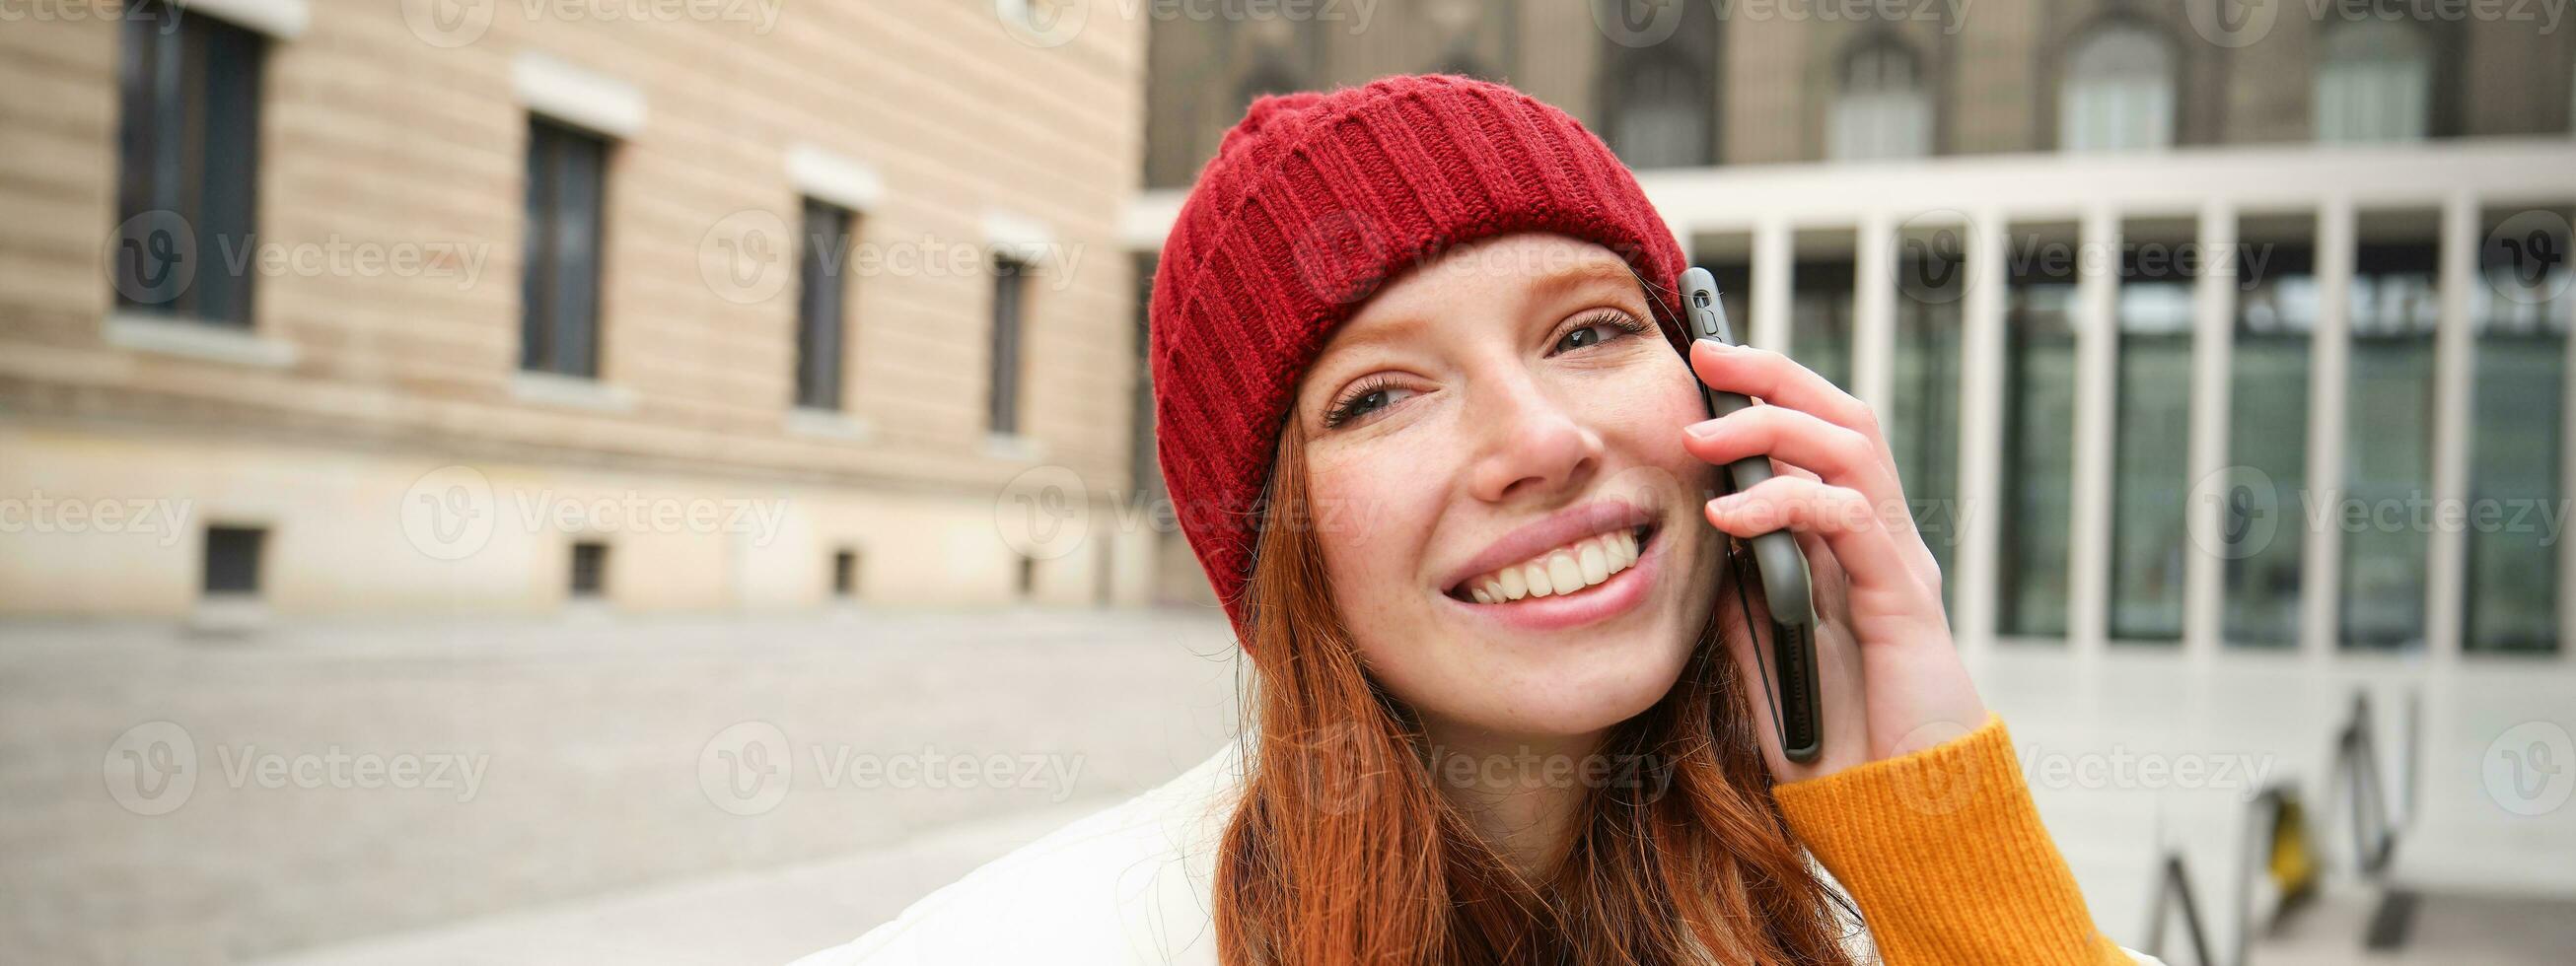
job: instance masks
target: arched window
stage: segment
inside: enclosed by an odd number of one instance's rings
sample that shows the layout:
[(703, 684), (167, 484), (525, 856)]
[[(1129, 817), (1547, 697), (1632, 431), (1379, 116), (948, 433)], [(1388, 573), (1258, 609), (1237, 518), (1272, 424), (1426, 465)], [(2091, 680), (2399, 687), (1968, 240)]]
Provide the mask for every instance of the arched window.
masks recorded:
[(2408, 22), (2367, 19), (2340, 23), (2326, 34), (2314, 91), (2315, 130), (2318, 140), (2326, 142), (2368, 142), (2420, 140), (2427, 136), (2434, 60), (2430, 43), (2420, 30)]
[(2160, 149), (2173, 144), (2175, 85), (2172, 51), (2164, 38), (2144, 26), (2117, 20), (2095, 28), (2074, 46), (2068, 58), (2060, 92), (2059, 144), (2066, 151), (2114, 151)]
[(1699, 167), (1713, 163), (1712, 130), (1715, 119), (1714, 91), (1697, 68), (1684, 57), (1646, 49), (1627, 56), (1612, 77), (1608, 142), (1615, 152), (1633, 168)]
[(1834, 160), (1864, 160), (1923, 157), (1932, 153), (1932, 101), (1922, 81), (1920, 67), (1911, 50), (1891, 39), (1882, 39), (1854, 49), (1843, 61), (1832, 113), (1827, 157)]

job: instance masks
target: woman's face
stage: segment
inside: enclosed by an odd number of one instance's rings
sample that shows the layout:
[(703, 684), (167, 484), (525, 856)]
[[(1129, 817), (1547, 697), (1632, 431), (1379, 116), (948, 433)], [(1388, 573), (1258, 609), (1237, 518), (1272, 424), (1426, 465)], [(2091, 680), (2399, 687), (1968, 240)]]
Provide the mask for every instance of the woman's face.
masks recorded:
[(1296, 409), (1330, 590), (1376, 679), (1436, 726), (1502, 735), (1572, 737), (1596, 732), (1647, 709), (1676, 682), (1715, 597), (1708, 562), (1722, 544), (1699, 510), (1715, 470), (1683, 449), (1684, 426), (1707, 417), (1687, 363), (1656, 328), (1645, 293), (1626, 263), (1605, 247), (1553, 234), (1522, 233), (1460, 247), (1383, 287), (1338, 330), (1300, 384)]

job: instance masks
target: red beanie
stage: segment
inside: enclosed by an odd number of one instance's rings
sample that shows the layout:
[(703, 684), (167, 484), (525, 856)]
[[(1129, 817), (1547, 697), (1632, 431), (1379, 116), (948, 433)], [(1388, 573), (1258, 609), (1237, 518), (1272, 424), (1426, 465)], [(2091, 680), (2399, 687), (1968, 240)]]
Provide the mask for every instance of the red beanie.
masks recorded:
[(1505, 86), (1455, 75), (1385, 77), (1359, 88), (1258, 97), (1199, 176), (1162, 249), (1150, 301), (1151, 370), (1160, 465), (1181, 526), (1239, 634), (1249, 636), (1243, 594), (1260, 525), (1259, 505), (1298, 381), (1336, 327), (1382, 284), (1450, 247), (1516, 231), (1549, 231), (1597, 243), (1617, 252), (1650, 284), (1658, 321), (1678, 347), (1688, 343), (1668, 294), (1686, 265), (1680, 247), (1622, 162), (1572, 116)]

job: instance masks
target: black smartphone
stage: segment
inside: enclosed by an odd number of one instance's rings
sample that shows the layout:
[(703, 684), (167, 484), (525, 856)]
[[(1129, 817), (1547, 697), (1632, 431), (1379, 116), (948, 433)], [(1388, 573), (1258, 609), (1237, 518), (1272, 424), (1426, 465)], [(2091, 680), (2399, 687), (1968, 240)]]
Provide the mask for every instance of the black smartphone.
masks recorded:
[[(1802, 763), (1814, 760), (1821, 750), (1820, 682), (1814, 655), (1815, 614), (1809, 565), (1792, 533), (1782, 528), (1747, 540), (1772, 619), (1772, 664), (1780, 669), (1773, 698), (1774, 722), (1786, 758)], [(1693, 340), (1712, 340), (1728, 346), (1740, 344), (1731, 331), (1713, 274), (1694, 266), (1682, 273), (1680, 289), (1685, 318)], [(1775, 475), (1768, 456), (1754, 456), (1731, 462), (1724, 475), (1733, 491), (1745, 490)], [(1756, 404), (1742, 394), (1713, 389), (1702, 382), (1700, 386), (1709, 416), (1714, 419)], [(1762, 665), (1758, 637), (1755, 645), (1757, 667)], [(1739, 562), (1737, 576), (1739, 589), (1745, 578)], [(1768, 669), (1764, 670), (1765, 687), (1773, 687)], [(1747, 604), (1747, 627), (1753, 626)]]

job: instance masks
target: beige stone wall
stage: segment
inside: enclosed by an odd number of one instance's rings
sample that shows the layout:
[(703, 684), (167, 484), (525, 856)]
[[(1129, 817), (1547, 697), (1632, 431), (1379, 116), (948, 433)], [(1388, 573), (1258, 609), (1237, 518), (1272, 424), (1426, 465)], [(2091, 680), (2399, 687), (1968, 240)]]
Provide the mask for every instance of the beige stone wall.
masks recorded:
[[(529, 609), (562, 595), (561, 533), (495, 539), (468, 574), (405, 554), (394, 508), (424, 471), (461, 464), (520, 491), (603, 491), (780, 501), (796, 511), (790, 534), (753, 551), (689, 533), (619, 536), (610, 588), (620, 607), (691, 609), (812, 603), (828, 577), (828, 543), (865, 542), (870, 599), (960, 603), (1011, 599), (1017, 558), (994, 534), (994, 507), (1010, 479), (1035, 466), (1060, 466), (1098, 500), (1134, 490), (1129, 473), (1137, 280), (1113, 227), (1140, 180), (1144, 25), (1098, 16), (1061, 47), (1016, 43), (986, 1), (717, 5), (755, 19), (638, 21), (502, 2), (466, 44), (443, 47), (405, 21), (403, 4), (313, 3), (302, 35), (271, 42), (262, 104), (256, 245), (292, 255), (366, 246), (422, 252), (438, 267), (404, 274), (336, 266), (263, 272), (254, 283), (254, 335), (293, 359), (274, 367), (126, 347), (110, 340), (113, 297), (102, 253), (115, 226), (118, 24), (31, 18), (0, 31), (0, 292), (0, 501), (42, 488), (58, 497), (164, 496), (269, 522), (271, 606), (284, 611)], [(643, 126), (612, 147), (607, 173), (598, 384), (624, 405), (603, 409), (530, 398), (517, 368), (524, 154), (529, 114), (513, 88), (513, 63), (533, 51), (634, 87), (646, 99)], [(786, 157), (802, 143), (874, 169), (884, 190), (859, 221), (846, 320), (846, 424), (805, 431), (790, 417), (796, 265), (788, 248), (746, 290), (707, 281), (711, 236), (765, 216), (795, 226), (800, 196)], [(197, 536), (174, 547), (43, 534), (0, 521), (0, 612), (172, 613), (193, 595)], [(985, 428), (991, 278), (928, 268), (901, 255), (987, 251), (994, 213), (1048, 229), (1050, 274), (1031, 279), (1025, 319), (1024, 448), (992, 447)], [(1113, 552), (1087, 550), (1039, 566), (1039, 597), (1094, 600)], [(1106, 596), (1143, 598), (1149, 561)]]

